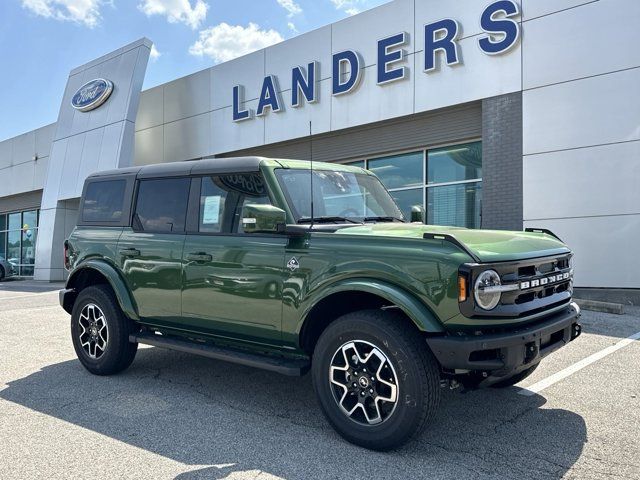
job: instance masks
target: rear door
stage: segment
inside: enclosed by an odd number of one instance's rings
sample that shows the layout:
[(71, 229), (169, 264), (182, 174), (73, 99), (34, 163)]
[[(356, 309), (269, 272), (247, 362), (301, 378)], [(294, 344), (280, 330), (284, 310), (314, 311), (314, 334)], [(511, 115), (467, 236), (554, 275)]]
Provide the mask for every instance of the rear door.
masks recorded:
[(276, 345), (281, 342), (282, 286), (284, 275), (284, 254), (287, 238), (283, 235), (245, 234), (242, 230), (241, 218), (244, 204), (271, 203), (262, 175), (257, 172), (208, 176), (195, 179), (189, 216), (190, 220), (184, 248), (184, 280), (182, 301), (184, 322), (191, 329), (235, 339)]
[(191, 179), (186, 178), (139, 179), (131, 228), (125, 228), (118, 243), (116, 260), (125, 276), (125, 280), (136, 302), (141, 319), (146, 323), (162, 326), (181, 327), (182, 256), (185, 238), (185, 225)]

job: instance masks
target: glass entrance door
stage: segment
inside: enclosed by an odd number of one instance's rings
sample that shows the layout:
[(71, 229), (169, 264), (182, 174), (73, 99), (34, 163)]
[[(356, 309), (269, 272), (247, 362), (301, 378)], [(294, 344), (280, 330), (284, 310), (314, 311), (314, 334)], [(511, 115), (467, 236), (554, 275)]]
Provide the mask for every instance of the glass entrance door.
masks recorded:
[(15, 275), (26, 276), (33, 276), (34, 272), (36, 245), (39, 215), (39, 210), (28, 210), (28, 211), (0, 214), (0, 257), (4, 258), (12, 265)]

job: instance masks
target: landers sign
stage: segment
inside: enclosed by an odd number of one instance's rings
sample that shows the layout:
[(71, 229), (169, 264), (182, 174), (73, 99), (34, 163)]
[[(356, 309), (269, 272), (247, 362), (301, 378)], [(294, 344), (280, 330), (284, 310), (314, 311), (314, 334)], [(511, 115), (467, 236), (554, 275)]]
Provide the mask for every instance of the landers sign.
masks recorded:
[[(520, 15), (519, 5), (514, 0), (499, 0), (488, 5), (481, 14), (480, 25), (484, 33), (477, 38), (478, 47), (486, 55), (499, 55), (507, 52), (517, 45), (520, 38), (520, 26), (517, 19)], [(462, 31), (457, 20), (447, 18), (425, 25), (423, 30), (425, 49), (423, 70), (426, 75), (437, 71), (440, 62), (445, 62), (448, 67), (462, 63), (458, 42)], [(402, 48), (408, 44), (409, 38), (407, 32), (401, 32), (379, 40), (377, 46), (377, 85), (383, 85), (407, 78), (408, 68), (401, 64), (406, 61), (406, 51)], [(271, 74), (264, 78), (256, 111), (244, 107), (244, 87), (240, 85), (233, 86), (233, 121), (238, 122), (265, 115), (268, 111), (279, 112), (283, 110), (282, 98), (277, 89), (277, 78)], [(336, 96), (350, 93), (358, 87), (363, 73), (363, 60), (357, 51), (346, 50), (332, 55), (332, 94)], [(314, 61), (308, 64), (306, 68), (294, 67), (291, 73), (291, 106), (298, 109), (304, 102), (313, 103), (318, 102), (319, 63)]]

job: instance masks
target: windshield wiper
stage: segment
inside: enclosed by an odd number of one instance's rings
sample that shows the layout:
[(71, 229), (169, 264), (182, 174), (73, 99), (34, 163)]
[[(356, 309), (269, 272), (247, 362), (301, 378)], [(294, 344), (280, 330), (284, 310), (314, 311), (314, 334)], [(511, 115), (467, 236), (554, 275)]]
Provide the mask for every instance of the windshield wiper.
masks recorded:
[(328, 223), (343, 222), (347, 223), (360, 224), (361, 222), (348, 218), (344, 217), (336, 216), (321, 216), (319, 217), (313, 217), (315, 218), (308, 217), (304, 217), (299, 219), (297, 223), (301, 224), (302, 223)]
[(372, 217), (367, 217), (363, 218), (364, 222), (397, 222), (406, 223), (401, 219), (397, 217), (389, 216), (370, 216)]

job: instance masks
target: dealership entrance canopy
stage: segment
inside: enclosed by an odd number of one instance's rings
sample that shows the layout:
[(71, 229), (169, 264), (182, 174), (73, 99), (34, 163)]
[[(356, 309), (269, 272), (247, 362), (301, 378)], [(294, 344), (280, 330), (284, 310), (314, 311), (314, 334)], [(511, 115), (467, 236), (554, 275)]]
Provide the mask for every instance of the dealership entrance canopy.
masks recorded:
[(0, 143), (0, 256), (7, 258), (19, 274), (43, 280), (63, 280), (62, 243), (77, 221), (78, 200), (86, 177), (94, 171), (135, 165), (241, 155), (310, 159), (312, 134), (314, 160), (357, 164), (376, 172), (405, 212), (414, 204), (424, 204), (428, 223), (497, 229), (548, 228), (565, 240), (576, 252), (576, 287), (640, 289), (636, 273), (640, 264), (634, 253), (640, 230), (640, 63), (639, 1), (633, 0), (502, 0), (489, 3), (475, 1), (397, 0), (248, 55), (141, 92), (152, 42), (144, 38), (70, 71), (57, 122)]

